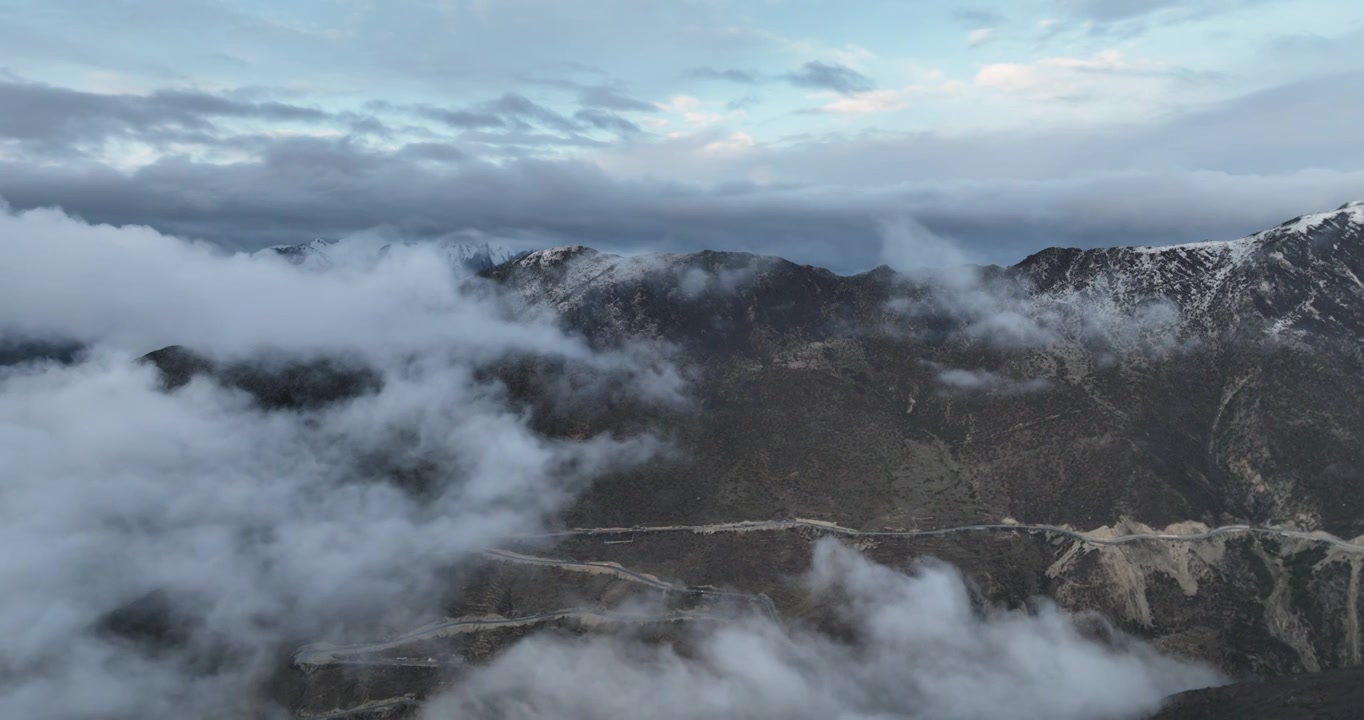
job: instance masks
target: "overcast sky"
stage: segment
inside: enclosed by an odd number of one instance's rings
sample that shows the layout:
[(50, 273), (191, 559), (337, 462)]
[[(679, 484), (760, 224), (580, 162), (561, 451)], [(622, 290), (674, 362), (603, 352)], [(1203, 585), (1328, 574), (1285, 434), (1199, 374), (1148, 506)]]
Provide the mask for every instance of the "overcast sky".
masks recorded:
[(53, 204), (93, 222), (139, 224), (240, 249), (344, 235), (379, 226), (420, 237), (481, 234), (527, 248), (579, 242), (611, 251), (737, 249), (780, 255), (846, 272), (867, 269), (883, 260), (881, 228), (910, 226), (959, 243), (971, 260), (1009, 263), (1047, 245), (1089, 246), (1231, 238), (1364, 195), (1364, 5), (1355, 0), (858, 0), (299, 0), (287, 4), (254, 0), (0, 0), (0, 194), (14, 210)]

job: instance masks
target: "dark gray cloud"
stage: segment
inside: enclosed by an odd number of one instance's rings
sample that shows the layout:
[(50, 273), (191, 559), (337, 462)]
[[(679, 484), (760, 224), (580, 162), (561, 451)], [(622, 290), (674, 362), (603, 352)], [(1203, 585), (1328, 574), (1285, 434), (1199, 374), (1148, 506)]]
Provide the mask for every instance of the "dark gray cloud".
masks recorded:
[(547, 128), (564, 132), (571, 132), (580, 128), (577, 124), (555, 111), (532, 101), (519, 93), (507, 93), (496, 99), (482, 104), (478, 107), (486, 112), (497, 114), (524, 128), (528, 128), (531, 122)]
[(507, 127), (508, 123), (502, 116), (494, 112), (465, 110), (455, 110), (431, 106), (420, 106), (417, 110), (423, 116), (454, 128), (463, 129), (486, 128), (502, 128)]
[(751, 85), (760, 83), (761, 77), (756, 73), (732, 68), (724, 69), (719, 69), (708, 67), (693, 68), (689, 73), (692, 77), (716, 80), (722, 80), (735, 83)]
[[(368, 135), (390, 138), (395, 130), (378, 116), (417, 116), (458, 132), (461, 140), (506, 154), (522, 152), (516, 148), (597, 147), (602, 144), (583, 135), (597, 130), (623, 135), (640, 134), (638, 125), (602, 107), (588, 107), (571, 118), (517, 93), (506, 93), (492, 99), (462, 107), (405, 106), (379, 101), (365, 103), (363, 112), (331, 112), (275, 99), (280, 92), (256, 88), (220, 94), (167, 89), (144, 95), (91, 93), (20, 81), (0, 80), (0, 137), (15, 140), (39, 155), (69, 157), (81, 155), (85, 145), (97, 146), (112, 138), (133, 138), (158, 147), (185, 144), (263, 152), (275, 150), (274, 138), (224, 124), (225, 119), (276, 124), (288, 122), (305, 123), (346, 131), (354, 139)], [(584, 89), (582, 95), (587, 102), (635, 111), (653, 107), (601, 87)], [(419, 128), (404, 128), (419, 135), (425, 132)]]
[(815, 244), (828, 237), (872, 237), (857, 208), (810, 207), (799, 198), (770, 193), (710, 192), (684, 185), (614, 180), (597, 168), (584, 162), (523, 159), (497, 164), (459, 157), (451, 168), (433, 168), (413, 157), (430, 155), (434, 146), (425, 144), (396, 153), (378, 152), (353, 142), (294, 138), (275, 142), (257, 161), (221, 166), (172, 157), (126, 175), (97, 165), (36, 167), (20, 164), (0, 164), (0, 193), (16, 207), (58, 204), (90, 220), (120, 224), (148, 223), (176, 234), (207, 238), (233, 247), (255, 247), (319, 235), (336, 236), (384, 224), (415, 236), (435, 236), (470, 227), (495, 235), (538, 234), (545, 244), (584, 242), (610, 249), (655, 247), (760, 249), (827, 261)]
[(758, 85), (781, 80), (797, 87), (834, 91), (844, 94), (852, 94), (873, 90), (877, 86), (872, 79), (852, 68), (840, 64), (811, 61), (792, 71), (778, 76), (766, 76), (756, 72), (732, 68), (697, 67), (690, 70), (687, 75), (696, 78), (724, 81), (744, 85)]
[[(1118, 126), (1071, 132), (1038, 131), (955, 135), (888, 133), (848, 138), (808, 137), (720, 156), (703, 151), (723, 134), (676, 141), (639, 135), (615, 150), (639, 169), (606, 171), (587, 161), (532, 157), (568, 143), (595, 144), (582, 134), (496, 128), (463, 130), (457, 143), (434, 137), (383, 150), (358, 138), (328, 139), (255, 136), (236, 139), (255, 159), (222, 166), (172, 156), (127, 174), (96, 163), (0, 162), (0, 194), (18, 209), (55, 204), (97, 223), (140, 224), (242, 248), (346, 234), (383, 224), (417, 238), (470, 229), (542, 245), (580, 243), (615, 251), (729, 249), (779, 255), (844, 271), (864, 270), (880, 263), (885, 223), (906, 215), (959, 246), (971, 260), (1009, 263), (1044, 247), (1182, 242), (1244, 235), (1306, 212), (1328, 209), (1364, 196), (1364, 151), (1356, 130), (1364, 121), (1364, 77), (1347, 75), (1282, 86), (1149, 126)], [(762, 170), (781, 178), (819, 178), (819, 183), (754, 184), (730, 182)], [(590, 113), (565, 119), (576, 125), (608, 129), (621, 119)], [(693, 183), (622, 179), (654, 175), (661, 166)], [(496, 107), (524, 111), (526, 104), (512, 100)]]
[(157, 135), (180, 132), (207, 132), (215, 129), (214, 119), (251, 119), (276, 122), (322, 122), (336, 117), (321, 110), (273, 101), (251, 102), (200, 92), (165, 90), (146, 95), (96, 94), (13, 80), (2, 80), (0, 84), (0, 135), (52, 149), (67, 148), (77, 143), (96, 142), (115, 136)]
[(844, 94), (851, 94), (873, 90), (876, 86), (872, 79), (853, 69), (836, 63), (807, 62), (800, 68), (783, 76), (786, 81), (798, 87), (831, 90)]
[(128, 175), (96, 166), (31, 167), (0, 163), (0, 193), (18, 208), (57, 203), (91, 221), (119, 224), (149, 224), (169, 232), (249, 248), (319, 236), (339, 236), (383, 224), (412, 237), (434, 237), (469, 228), (538, 245), (581, 243), (615, 251), (729, 249), (779, 255), (844, 271), (865, 270), (881, 262), (882, 219), (910, 213), (928, 227), (962, 245), (971, 258), (1010, 262), (1047, 245), (1089, 246), (1149, 242), (1174, 242), (1242, 235), (1307, 211), (1337, 206), (1351, 197), (1364, 197), (1364, 173), (1313, 173), (1264, 178), (1211, 173), (1142, 173), (1053, 181), (928, 184), (862, 190), (813, 187), (731, 187), (713, 191), (685, 185), (615, 180), (587, 163), (525, 159), (494, 164), (458, 155), (425, 160), (435, 147), (425, 145), (386, 155), (350, 143), (294, 139), (272, 148), (258, 161), (223, 167), (170, 158)]
[(410, 143), (402, 147), (398, 154), (402, 158), (423, 161), (442, 163), (456, 163), (470, 158), (469, 154), (449, 144), (432, 142), (419, 142), (417, 143)]
[[(596, 147), (602, 143), (583, 136), (583, 132), (604, 131), (624, 135), (641, 133), (638, 125), (602, 107), (586, 107), (569, 117), (516, 93), (507, 93), (495, 99), (460, 108), (449, 108), (421, 105), (411, 108), (419, 115), (460, 131), (461, 141), (492, 146), (537, 147), (556, 146)], [(584, 89), (587, 99), (602, 105), (623, 105), (633, 111), (641, 108), (630, 105), (631, 100), (603, 88)], [(389, 109), (402, 109), (392, 106), (380, 104)]]
[(641, 129), (638, 125), (616, 114), (599, 109), (591, 108), (586, 108), (574, 113), (574, 120), (601, 130), (612, 132), (623, 135), (628, 135), (640, 133)]

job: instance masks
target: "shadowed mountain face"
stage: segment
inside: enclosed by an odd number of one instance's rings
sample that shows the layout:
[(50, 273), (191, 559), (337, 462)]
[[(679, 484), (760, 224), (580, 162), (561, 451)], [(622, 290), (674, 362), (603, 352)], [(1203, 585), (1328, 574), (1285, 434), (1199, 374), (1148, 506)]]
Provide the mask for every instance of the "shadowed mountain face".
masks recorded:
[(187, 384), (197, 375), (211, 376), (223, 384), (249, 393), (263, 409), (295, 409), (315, 407), (376, 391), (382, 381), (378, 374), (362, 365), (327, 359), (304, 361), (292, 359), (263, 359), (225, 363), (216, 362), (180, 346), (170, 346), (145, 355), (141, 360), (156, 365), (166, 390), (173, 390)]
[(1153, 720), (1346, 720), (1364, 715), (1364, 670), (1347, 669), (1254, 682), (1241, 683), (1223, 687), (1190, 692), (1175, 696)]

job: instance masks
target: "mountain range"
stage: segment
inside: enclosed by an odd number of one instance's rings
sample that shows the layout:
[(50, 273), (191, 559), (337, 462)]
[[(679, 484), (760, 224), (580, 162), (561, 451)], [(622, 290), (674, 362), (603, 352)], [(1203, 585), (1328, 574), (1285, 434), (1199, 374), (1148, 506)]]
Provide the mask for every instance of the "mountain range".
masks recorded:
[[(1124, 634), (1147, 639), (1165, 651), (1209, 662), (1234, 679), (1274, 677), (1360, 666), (1364, 514), (1364, 203), (1349, 203), (1334, 211), (1303, 216), (1240, 240), (1157, 247), (1043, 250), (1014, 265), (897, 272), (885, 267), (849, 277), (771, 257), (721, 252), (621, 257), (578, 246), (540, 250), (516, 258), (488, 247), (449, 246), (449, 256), (535, 312), (547, 312), (600, 348), (654, 347), (684, 368), (692, 394), (686, 405), (661, 411), (616, 396), (590, 407), (558, 407), (543, 390), (561, 379), (552, 363), (509, 362), (494, 369), (540, 431), (561, 438), (655, 427), (675, 449), (670, 459), (599, 480), (568, 512), (558, 540), (528, 540), (461, 581), (449, 617), (545, 617), (525, 624), (565, 628), (564, 603), (607, 607), (630, 581), (569, 572), (585, 560), (672, 582), (703, 605), (712, 587), (762, 602), (787, 623), (821, 623), (829, 608), (792, 579), (808, 569), (815, 540), (833, 534), (884, 565), (930, 555), (961, 566), (986, 602), (1021, 608), (1040, 594), (1076, 611), (1099, 610)], [(301, 652), (279, 683), (281, 697), (301, 712), (407, 712), (448, 680), (443, 670)], [(275, 383), (237, 369), (224, 378), (271, 389), (262, 404), (308, 404), (366, 391), (364, 382)], [(442, 650), (462, 662), (481, 663), (510, 641), (502, 630), (472, 631)], [(215, 368), (176, 351), (149, 355), (174, 383)], [(268, 250), (310, 267), (334, 263), (334, 244), (317, 242)], [(1192, 695), (1169, 709), (1200, 707), (1216, 719), (1220, 702)], [(1350, 684), (1337, 674), (1311, 686), (1327, 696)], [(516, 557), (575, 558), (527, 565)], [(292, 378), (336, 369), (295, 367)]]

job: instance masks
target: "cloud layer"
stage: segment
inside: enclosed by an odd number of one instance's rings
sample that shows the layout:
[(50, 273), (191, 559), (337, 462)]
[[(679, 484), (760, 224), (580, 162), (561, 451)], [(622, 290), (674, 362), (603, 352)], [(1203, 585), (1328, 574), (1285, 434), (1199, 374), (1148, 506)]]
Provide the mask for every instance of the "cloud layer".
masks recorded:
[[(465, 125), (463, 138), (381, 143), (364, 134), (214, 137), (240, 159), (227, 164), (189, 154), (166, 156), (131, 170), (118, 169), (92, 156), (45, 163), (0, 158), (0, 194), (18, 209), (55, 204), (94, 222), (151, 225), (163, 231), (246, 249), (322, 236), (337, 237), (384, 225), (415, 237), (436, 237), (467, 230), (520, 239), (523, 245), (585, 244), (611, 251), (729, 249), (779, 255), (844, 271), (867, 270), (878, 262), (882, 226), (904, 216), (958, 242), (980, 261), (1012, 262), (1041, 247), (1163, 243), (1239, 237), (1306, 212), (1325, 210), (1364, 196), (1363, 152), (1350, 134), (1364, 115), (1357, 76), (1344, 76), (1257, 93), (1153, 125), (1052, 132), (1045, 130), (955, 136), (903, 133), (818, 138), (777, 146), (716, 128), (676, 138), (644, 138), (642, 124), (620, 112), (588, 108), (566, 117), (517, 95), (456, 110), (422, 109)], [(218, 117), (178, 106), (170, 117), (139, 115), (166, 98), (128, 102), (82, 98), (95, 109), (68, 122), (15, 120), (37, 145), (77, 132), (111, 137), (164, 132), (185, 133)], [(525, 149), (545, 142), (590, 149), (586, 158), (487, 156), (488, 143), (507, 141)], [(602, 133), (640, 136), (626, 145), (592, 149)], [(1316, 113), (1313, 98), (1330, 94), (1335, 112)], [(873, 93), (851, 95), (838, 102), (876, 103)], [(766, 175), (783, 181), (732, 181)]]
[(978, 606), (960, 574), (949, 566), (926, 562), (907, 574), (877, 565), (830, 539), (817, 543), (813, 567), (805, 583), (810, 591), (837, 606), (838, 637), (798, 630), (788, 632), (756, 619), (694, 632), (685, 655), (670, 647), (607, 639), (567, 639), (546, 635), (529, 638), (463, 680), (445, 697), (434, 700), (422, 715), (429, 720), (453, 718), (568, 718), (631, 717), (643, 712), (652, 717), (836, 718), (861, 719), (900, 717), (968, 720), (1007, 717), (1022, 720), (1132, 720), (1153, 711), (1167, 694), (1219, 683), (1218, 675), (1205, 667), (1165, 657), (1090, 617), (1087, 621), (1099, 633), (1087, 635), (1064, 612), (1045, 602), (1027, 612)]
[[(652, 458), (663, 446), (651, 436), (554, 439), (533, 430), (531, 412), (512, 403), (487, 370), (507, 360), (552, 359), (588, 377), (609, 375), (615, 388), (648, 402), (674, 404), (681, 389), (677, 375), (655, 357), (597, 353), (540, 319), (516, 317), (491, 294), (459, 283), (449, 264), (419, 248), (398, 248), (370, 270), (305, 273), (279, 260), (230, 256), (145, 229), (90, 226), (54, 211), (0, 216), (0, 231), (15, 262), (5, 264), (0, 340), (53, 337), (85, 342), (88, 354), (76, 364), (32, 363), (0, 369), (0, 540), (9, 549), (0, 565), (0, 629), (8, 638), (0, 652), (0, 708), (19, 718), (239, 717), (261, 699), (259, 688), (294, 642), (375, 634), (382, 623), (400, 626), (438, 612), (450, 568), (497, 539), (535, 531), (596, 477)], [(312, 409), (266, 411), (241, 392), (202, 377), (167, 393), (152, 366), (134, 362), (134, 356), (174, 341), (222, 358), (328, 355), (362, 363), (380, 374), (376, 391)]]

